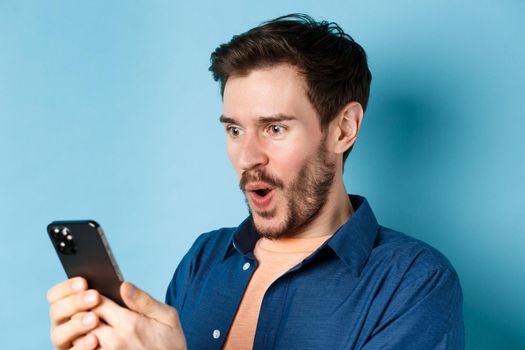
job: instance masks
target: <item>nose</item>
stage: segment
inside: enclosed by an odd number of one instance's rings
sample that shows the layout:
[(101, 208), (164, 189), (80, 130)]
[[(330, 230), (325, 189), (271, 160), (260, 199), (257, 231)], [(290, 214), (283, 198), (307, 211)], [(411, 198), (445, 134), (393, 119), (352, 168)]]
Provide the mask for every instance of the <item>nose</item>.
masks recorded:
[(265, 166), (268, 162), (269, 158), (266, 149), (265, 149), (263, 140), (260, 139), (257, 134), (252, 134), (250, 135), (246, 134), (243, 141), (240, 145), (238, 164), (242, 171), (247, 171), (261, 166)]

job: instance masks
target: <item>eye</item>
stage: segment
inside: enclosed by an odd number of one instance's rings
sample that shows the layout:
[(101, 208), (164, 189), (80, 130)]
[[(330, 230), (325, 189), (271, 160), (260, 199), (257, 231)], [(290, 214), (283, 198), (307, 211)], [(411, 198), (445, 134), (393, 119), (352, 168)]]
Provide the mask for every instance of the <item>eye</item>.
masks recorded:
[(242, 132), (240, 128), (235, 126), (228, 126), (227, 128), (226, 126), (226, 131), (229, 136), (233, 138), (237, 138)]
[(275, 136), (279, 136), (283, 135), (286, 130), (286, 129), (283, 125), (273, 124), (268, 126), (268, 131), (271, 135)]

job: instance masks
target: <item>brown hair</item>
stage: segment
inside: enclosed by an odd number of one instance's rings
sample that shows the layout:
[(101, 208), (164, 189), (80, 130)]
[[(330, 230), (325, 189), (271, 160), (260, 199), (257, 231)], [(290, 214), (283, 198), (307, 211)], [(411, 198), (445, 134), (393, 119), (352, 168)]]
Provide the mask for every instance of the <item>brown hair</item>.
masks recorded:
[[(281, 63), (286, 63), (296, 66), (305, 77), (307, 84), (307, 96), (319, 115), (321, 127), (323, 131), (346, 104), (352, 101), (359, 102), (365, 111), (368, 101), (371, 79), (371, 74), (368, 68), (366, 54), (362, 47), (357, 43), (335, 23), (323, 21), (317, 22), (306, 14), (291, 14), (268, 21), (242, 34), (234, 36), (229, 43), (220, 45), (211, 55), (211, 65), (209, 69), (213, 74), (215, 81), (219, 81), (222, 95), (228, 78), (232, 75), (244, 75), (257, 68), (268, 67)], [(345, 161), (352, 147), (342, 155)]]

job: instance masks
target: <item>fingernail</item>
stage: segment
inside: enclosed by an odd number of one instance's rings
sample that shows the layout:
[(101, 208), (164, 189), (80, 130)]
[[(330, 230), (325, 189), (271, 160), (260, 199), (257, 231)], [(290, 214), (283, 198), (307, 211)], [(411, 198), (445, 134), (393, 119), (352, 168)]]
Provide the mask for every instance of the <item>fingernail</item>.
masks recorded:
[(74, 281), (72, 285), (72, 289), (75, 291), (80, 291), (84, 288), (84, 284), (82, 280), (78, 279)]
[(87, 294), (83, 297), (84, 302), (89, 305), (93, 305), (96, 301), (97, 300), (97, 296), (95, 292), (93, 290), (92, 292), (85, 293)]
[(90, 349), (93, 348), (96, 344), (96, 340), (94, 335), (92, 334), (88, 334), (85, 338), (84, 343), (85, 341), (86, 347), (87, 345)]
[(94, 314), (92, 313), (87, 313), (82, 319), (82, 323), (86, 326), (90, 326), (94, 324), (96, 319)]
[(131, 283), (127, 282), (126, 282), (128, 286), (127, 285), (126, 293), (127, 297), (131, 299), (132, 298), (134, 297), (136, 289)]

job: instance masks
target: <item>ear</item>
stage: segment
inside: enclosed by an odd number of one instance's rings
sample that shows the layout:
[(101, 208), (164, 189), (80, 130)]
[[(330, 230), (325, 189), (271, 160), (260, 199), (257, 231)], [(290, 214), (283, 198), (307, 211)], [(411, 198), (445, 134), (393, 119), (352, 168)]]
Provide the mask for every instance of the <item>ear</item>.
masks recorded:
[(361, 104), (354, 101), (345, 105), (331, 123), (330, 127), (332, 136), (331, 139), (333, 152), (342, 154), (352, 146), (355, 142), (360, 128), (364, 113)]

